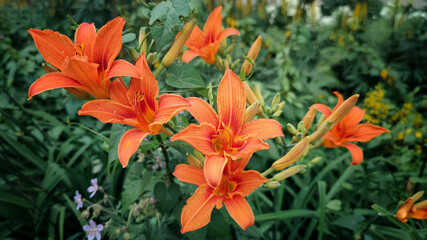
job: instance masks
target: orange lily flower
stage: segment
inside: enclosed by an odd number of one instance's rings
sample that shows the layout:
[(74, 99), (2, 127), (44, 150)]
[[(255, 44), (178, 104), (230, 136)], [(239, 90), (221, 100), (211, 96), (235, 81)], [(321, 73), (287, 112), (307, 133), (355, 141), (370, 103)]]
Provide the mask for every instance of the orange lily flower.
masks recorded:
[(182, 234), (201, 228), (209, 223), (214, 205), (219, 210), (224, 204), (230, 215), (243, 230), (254, 224), (254, 215), (250, 206), (245, 198), (250, 193), (262, 184), (269, 181), (258, 172), (253, 170), (243, 171), (248, 159), (246, 161), (242, 160), (242, 163), (238, 162), (229, 162), (229, 169), (222, 174), (220, 184), (216, 187), (212, 187), (207, 183), (202, 169), (185, 164), (181, 164), (177, 165), (173, 174), (176, 177), (181, 181), (197, 185), (199, 187), (191, 197), (187, 200), (187, 204), (183, 208), (181, 216)]
[(172, 141), (177, 140), (181, 140), (186, 142), (191, 145), (206, 156), (204, 167), (204, 173), (206, 180), (210, 187), (217, 187), (221, 182), (224, 168), (229, 160), (238, 160), (248, 156), (259, 150), (268, 149), (269, 145), (262, 140), (276, 137), (283, 136), (282, 128), (278, 121), (270, 119), (258, 119), (244, 123), (246, 99), (243, 85), (239, 77), (230, 70), (227, 70), (220, 83), (218, 88), (217, 101), (218, 114), (208, 103), (198, 98), (193, 97), (187, 98), (191, 103), (191, 107), (187, 109), (190, 113), (201, 125), (191, 124), (171, 138)]
[(128, 89), (124, 84), (121, 79), (118, 78), (111, 83), (110, 94), (111, 100), (103, 99), (90, 101), (84, 104), (78, 112), (79, 115), (90, 115), (105, 123), (118, 123), (137, 127), (127, 131), (122, 137), (119, 144), (118, 151), (119, 159), (123, 167), (126, 167), (130, 158), (137, 150), (142, 140), (149, 135), (159, 135), (162, 131), (162, 124), (166, 123), (174, 116), (178, 113), (190, 107), (190, 103), (180, 96), (172, 94), (162, 94), (157, 101), (159, 90), (157, 81), (150, 70), (146, 61), (144, 52), (136, 62), (136, 68), (140, 71), (142, 78), (132, 78)]
[[(389, 130), (369, 123), (358, 124), (362, 119), (365, 112), (355, 105), (350, 111), (336, 126), (323, 136), (322, 141), (322, 145), (328, 148), (345, 147), (352, 153), (352, 165), (357, 165), (361, 163), (363, 159), (363, 153), (361, 149), (354, 144), (348, 142), (367, 142), (379, 135), (390, 131)], [(344, 100), (342, 95), (338, 92), (334, 92), (338, 99), (338, 103), (332, 111), (326, 106), (322, 104), (315, 104), (311, 107), (315, 107), (327, 117), (339, 106), (341, 105)]]
[(212, 11), (209, 16), (206, 22), (202, 32), (199, 27), (195, 26), (189, 38), (186, 43), (186, 45), (189, 49), (184, 53), (181, 60), (187, 63), (196, 57), (201, 57), (206, 63), (211, 64), (215, 64), (215, 56), (219, 48), (222, 41), (229, 36), (234, 35), (240, 35), (236, 29), (230, 28), (221, 31), (222, 25), (222, 16), (221, 14), (222, 8), (223, 7), (219, 6)]
[(35, 95), (48, 90), (60, 88), (65, 88), (78, 97), (84, 99), (90, 94), (97, 98), (109, 98), (110, 78), (120, 76), (140, 77), (139, 71), (130, 63), (124, 60), (114, 60), (119, 53), (122, 47), (122, 31), (126, 21), (122, 17), (118, 17), (109, 22), (97, 32), (94, 24), (82, 23), (76, 31), (75, 36), (74, 43), (66, 36), (57, 32), (47, 29), (48, 30), (31, 29), (28, 31), (32, 36), (38, 49), (46, 62), (50, 63), (54, 67), (60, 71), (48, 73), (39, 78), (30, 86), (28, 94), (30, 99)]
[(396, 217), (399, 221), (403, 222), (407, 222), (408, 217), (409, 218), (420, 219), (427, 219), (427, 200), (425, 200), (414, 205), (414, 202), (418, 200), (423, 194), (423, 192), (420, 192), (409, 198), (401, 205), (396, 213)]

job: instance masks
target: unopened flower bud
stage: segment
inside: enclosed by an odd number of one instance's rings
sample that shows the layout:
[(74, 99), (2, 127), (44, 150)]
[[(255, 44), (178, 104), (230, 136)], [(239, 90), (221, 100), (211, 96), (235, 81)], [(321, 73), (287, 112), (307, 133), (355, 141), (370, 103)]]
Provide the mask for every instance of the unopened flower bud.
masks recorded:
[(141, 53), (139, 53), (134, 49), (129, 49), (128, 52), (129, 50), (129, 54), (134, 61), (137, 61), (138, 57), (139, 59), (140, 54)]
[(276, 105), (272, 105), (272, 112), (276, 112), (278, 110), (279, 104), (274, 104)]
[(147, 63), (148, 65), (152, 65), (155, 61), (157, 58), (157, 52), (152, 52), (154, 53), (149, 53), (147, 56)]
[(274, 112), (272, 116), (272, 117), (276, 118), (280, 116), (283, 112), (282, 110), (277, 110), (279, 111)]
[(191, 154), (187, 153), (186, 156), (187, 156), (187, 160), (190, 166), (192, 166), (198, 168), (203, 169), (203, 162), (200, 162), (198, 158), (197, 158)]
[(290, 167), (290, 168), (283, 171), (275, 175), (274, 175), (272, 179), (276, 181), (281, 181), (294, 175), (306, 169), (306, 165), (295, 165), (297, 166)]
[(83, 217), (81, 218), (88, 219), (90, 217), (90, 213), (89, 208), (83, 211), (81, 216)]
[(261, 106), (264, 106), (265, 104), (264, 99), (261, 93), (260, 85), (259, 84), (255, 84), (253, 87), (253, 91), (255, 95), (259, 102), (260, 102)]
[(290, 123), (289, 124), (288, 122), (287, 127), (288, 132), (292, 134), (292, 135), (296, 135), (297, 133), (297, 131), (295, 127)]
[(114, 235), (119, 235), (121, 233), (121, 229), (120, 228), (116, 228), (114, 232)]
[(226, 50), (226, 53), (229, 54), (234, 50), (235, 46), (235, 44), (230, 45)]
[(215, 55), (215, 58), (218, 65), (223, 69), (225, 68), (224, 62), (222, 58), (218, 55)]
[(240, 59), (238, 59), (234, 61), (231, 65), (231, 69), (233, 69), (240, 63)]
[(205, 160), (205, 159), (204, 155), (200, 152), (194, 149), (193, 151), (193, 155), (203, 164)]
[(286, 102), (285, 101), (281, 101), (283, 102), (280, 102), (278, 109), (278, 110), (282, 110), (285, 106)]
[(140, 49), (139, 53), (142, 54), (142, 52), (147, 52), (147, 44), (146, 33), (144, 29), (142, 28), (140, 28), (138, 40)]
[[(254, 61), (255, 61), (258, 55), (261, 48), (262, 41), (262, 37), (260, 36), (259, 36), (252, 45), (248, 52), (247, 57), (249, 57)], [(252, 64), (247, 60), (245, 60), (242, 66), (242, 69), (244, 69), (246, 77), (252, 70)]]
[(252, 120), (256, 115), (258, 112), (260, 105), (258, 101), (256, 101), (246, 109), (245, 114), (244, 121), (242, 122), (247, 122)]
[(416, 193), (411, 197), (411, 198), (413, 202), (416, 202), (417, 201), (423, 196), (424, 192), (425, 191), (420, 191)]
[(280, 185), (280, 182), (276, 181), (270, 181), (268, 182), (263, 184), (262, 187), (269, 189), (274, 189), (280, 187), (281, 183)]
[(230, 69), (231, 64), (232, 66), (232, 61), (231, 56), (227, 54), (226, 57), (226, 63), (228, 66), (227, 70), (228, 69)]
[(310, 162), (310, 163), (315, 164), (319, 163), (320, 161), (321, 163), (322, 157), (317, 157), (313, 158)]
[(248, 103), (251, 105), (258, 101), (258, 100), (254, 93), (247, 83), (248, 82), (244, 81), (242, 83), (243, 85), (246, 97)]
[(129, 240), (130, 239), (130, 235), (127, 231), (125, 234), (124, 232), (123, 239), (125, 240)]
[(329, 120), (332, 122), (331, 129), (335, 127), (351, 110), (355, 105), (359, 96), (359, 94), (356, 94), (347, 99), (336, 109), (335, 109), (325, 121)]
[(274, 138), (277, 144), (282, 145), (283, 144), (282, 137), (276, 137)]
[(289, 166), (299, 159), (304, 153), (308, 150), (310, 141), (309, 137), (306, 137), (299, 142), (284, 156), (273, 163), (272, 168), (275, 170), (280, 170), (285, 168)]
[(280, 94), (278, 93), (276, 93), (272, 100), (272, 102), (271, 106), (274, 106), (279, 104), (281, 99)]
[(165, 67), (169, 67), (177, 57), (180, 52), (190, 36), (196, 23), (196, 19), (192, 19), (190, 22), (186, 23), (181, 32), (179, 33), (171, 47), (162, 60), (161, 64)]
[(323, 137), (331, 128), (332, 122), (331, 120), (326, 120), (328, 121), (323, 122), (315, 132), (310, 135), (311, 144), (317, 141)]
[(264, 110), (266, 113), (266, 114), (270, 115), (272, 112), (270, 107), (268, 106), (264, 106)]
[(313, 121), (314, 120), (317, 109), (315, 107), (311, 107), (307, 113), (305, 115), (302, 120), (304, 123), (304, 127), (307, 131), (311, 126)]
[(93, 204), (95, 205), (92, 205), (93, 212), (93, 216), (94, 218), (98, 217), (101, 212), (103, 208), (102, 206), (98, 204)]

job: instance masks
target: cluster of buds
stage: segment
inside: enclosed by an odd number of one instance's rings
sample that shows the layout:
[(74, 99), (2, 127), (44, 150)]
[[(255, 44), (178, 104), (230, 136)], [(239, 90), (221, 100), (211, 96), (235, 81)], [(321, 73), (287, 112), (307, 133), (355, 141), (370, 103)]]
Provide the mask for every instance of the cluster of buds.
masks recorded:
[[(238, 65), (240, 64), (240, 59), (238, 59), (233, 61), (230, 54), (231, 54), (235, 47), (235, 44), (232, 44), (224, 50), (222, 49), (224, 48), (220, 48), (219, 51), (225, 57), (223, 58), (217, 54), (218, 55), (215, 55), (216, 62), (215, 66), (216, 66), (218, 70), (224, 71), (228, 69), (233, 69)], [(226, 43), (224, 40), (222, 43)]]

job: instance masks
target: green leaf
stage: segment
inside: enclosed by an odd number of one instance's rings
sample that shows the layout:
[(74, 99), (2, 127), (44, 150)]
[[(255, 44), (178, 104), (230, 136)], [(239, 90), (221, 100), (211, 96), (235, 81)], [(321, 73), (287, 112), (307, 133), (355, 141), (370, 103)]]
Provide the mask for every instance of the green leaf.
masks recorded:
[(166, 80), (166, 84), (173, 87), (180, 88), (203, 88), (207, 85), (205, 83), (197, 71), (189, 64), (182, 62), (178, 63), (174, 63), (168, 68), (168, 72), (170, 73)]
[(336, 199), (332, 199), (334, 200), (330, 200), (326, 205), (326, 209), (327, 208), (334, 211), (339, 211), (341, 210), (341, 206), (342, 204), (341, 200)]
[(178, 200), (178, 199), (180, 192), (179, 186), (175, 184), (173, 184), (167, 189), (165, 184), (163, 182), (159, 182), (155, 185), (154, 190), (154, 196), (156, 201), (155, 205), (158, 210), (163, 213), (167, 212), (174, 208)]
[(136, 39), (136, 35), (133, 33), (128, 33), (122, 36), (122, 44), (130, 42)]
[(360, 222), (366, 219), (363, 216), (359, 215), (347, 215), (349, 216), (344, 216), (337, 219), (332, 222), (332, 224), (346, 228), (353, 231), (358, 229), (359, 225), (359, 221)]
[(151, 177), (151, 172), (147, 171), (144, 171), (144, 164), (140, 162), (134, 162), (130, 167), (128, 172), (127, 172), (124, 184), (124, 191), (122, 192), (121, 201), (123, 206), (122, 211), (123, 213), (127, 211), (129, 206), (139, 198), (144, 192), (146, 188), (150, 183)]
[(161, 51), (162, 48), (169, 43), (170, 43), (174, 40), (176, 33), (177, 32), (173, 32), (170, 28), (163, 26), (153, 26), (149, 29), (151, 29), (151, 33), (156, 43), (156, 49), (157, 51)]
[(292, 209), (294, 210), (281, 211), (270, 213), (258, 215), (254, 216), (256, 221), (260, 221), (275, 220), (273, 221), (280, 220), (290, 218), (294, 218), (299, 217), (297, 218), (304, 217), (309, 217), (309, 218), (317, 216), (317, 212), (312, 210), (300, 209)]

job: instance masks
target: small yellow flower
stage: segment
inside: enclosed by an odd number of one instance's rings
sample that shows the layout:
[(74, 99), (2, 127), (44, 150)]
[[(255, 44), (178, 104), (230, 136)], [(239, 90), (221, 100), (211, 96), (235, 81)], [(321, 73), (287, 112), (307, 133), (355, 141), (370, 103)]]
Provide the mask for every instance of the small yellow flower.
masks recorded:
[(416, 138), (422, 138), (422, 132), (420, 131), (416, 131), (415, 134)]

